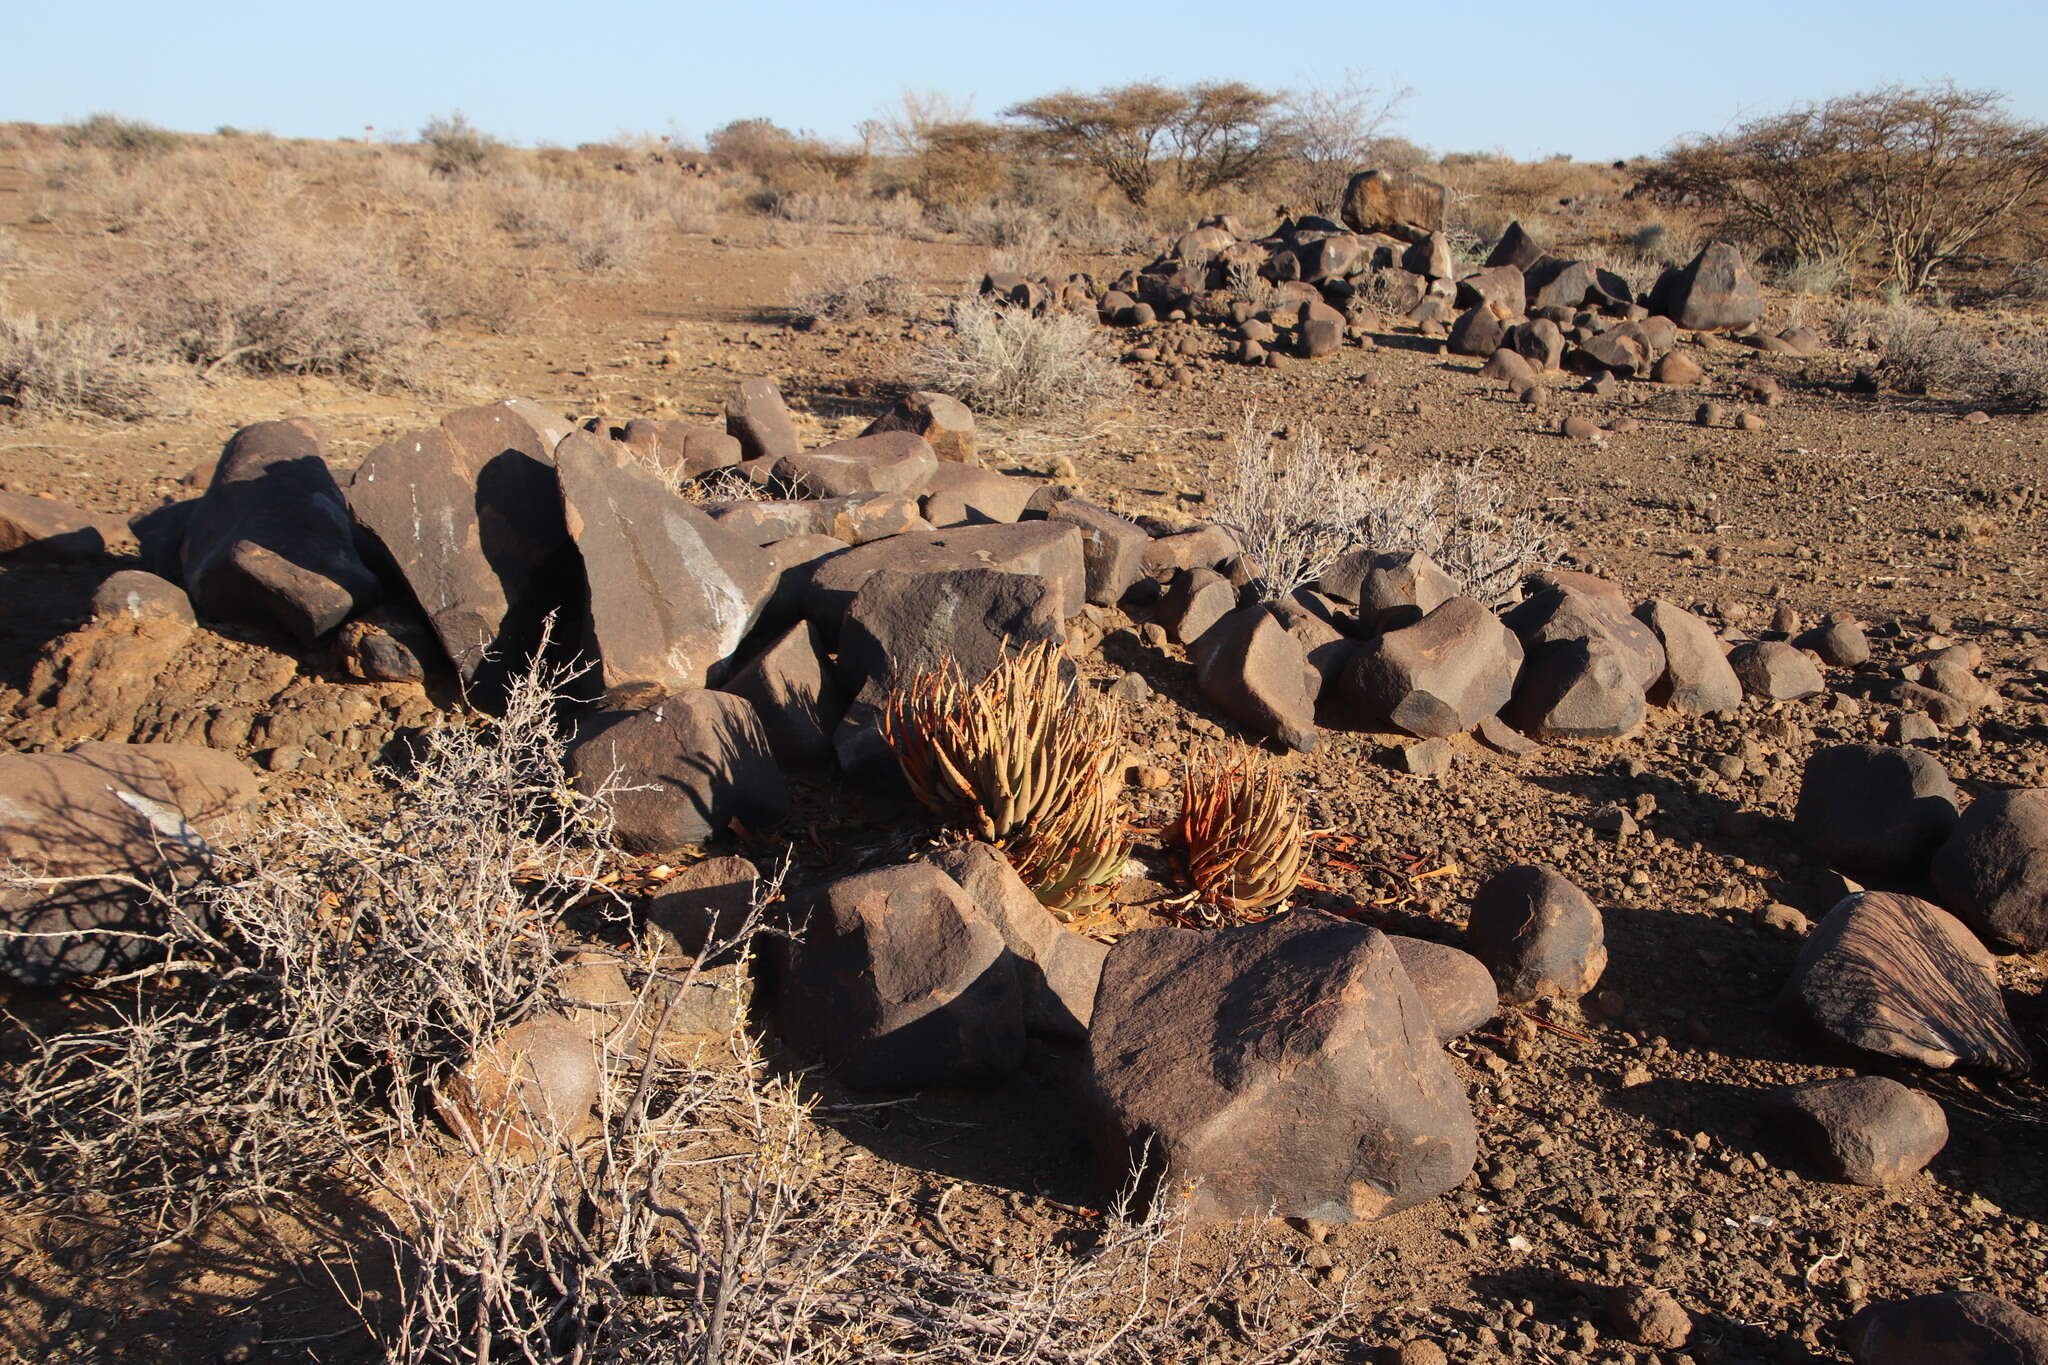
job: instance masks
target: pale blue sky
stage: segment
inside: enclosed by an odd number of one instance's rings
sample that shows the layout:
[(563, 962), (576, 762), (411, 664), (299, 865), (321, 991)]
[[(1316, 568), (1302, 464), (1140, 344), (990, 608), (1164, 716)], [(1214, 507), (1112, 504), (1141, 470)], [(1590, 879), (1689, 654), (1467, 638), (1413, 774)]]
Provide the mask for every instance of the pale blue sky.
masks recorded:
[(1231, 77), (1274, 87), (1339, 82), (1348, 67), (1414, 89), (1398, 132), (1439, 151), (1501, 148), (1523, 159), (1560, 152), (1601, 160), (1657, 151), (1679, 134), (1719, 130), (1737, 117), (1882, 84), (1948, 79), (2007, 92), (2017, 114), (2048, 121), (2048, 6), (1971, 0), (1596, 5), (1375, 3), (1360, 0), (1278, 6), (1245, 0), (1184, 0), (1136, 5), (1066, 0), (1012, 8), (958, 3), (791, 3), (787, 0), (595, 4), (341, 0), (321, 4), (0, 0), (0, 118), (55, 122), (104, 109), (194, 132), (230, 124), (293, 136), (360, 136), (365, 123), (412, 134), (429, 115), (459, 109), (486, 130), (520, 143), (598, 141), (622, 130), (704, 132), (730, 119), (756, 116), (841, 139), (907, 86), (972, 98), (979, 114), (1064, 87)]

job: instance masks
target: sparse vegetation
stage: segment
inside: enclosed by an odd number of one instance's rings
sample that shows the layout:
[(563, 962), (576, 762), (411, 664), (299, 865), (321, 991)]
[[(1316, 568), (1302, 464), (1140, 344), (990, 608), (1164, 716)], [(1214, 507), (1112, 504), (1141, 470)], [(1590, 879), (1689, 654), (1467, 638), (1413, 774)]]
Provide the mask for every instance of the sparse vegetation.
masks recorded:
[(1043, 902), (1060, 913), (1099, 904), (1114, 889), (1130, 845), (1111, 772), (1119, 728), (1117, 708), (1106, 696), (1077, 682), (1057, 642), (1026, 645), (981, 680), (970, 683), (950, 661), (931, 671), (898, 682), (885, 711), (884, 730), (910, 788), (925, 805), (953, 825), (1000, 848)]
[(903, 315), (914, 311), (920, 297), (912, 269), (901, 250), (883, 240), (874, 240), (844, 255), (820, 262), (793, 281), (792, 312), (799, 321), (811, 324), (824, 320), (839, 321), (875, 316)]
[(0, 311), (0, 407), (24, 414), (80, 415), (134, 421), (152, 412), (160, 395), (150, 369), (141, 360), (137, 339), (131, 331), (91, 319), (52, 320)]
[(138, 158), (157, 156), (177, 149), (185, 141), (180, 136), (151, 123), (100, 111), (64, 127), (61, 137), (68, 146), (83, 148), (92, 148), (123, 157)]
[(920, 386), (957, 396), (977, 412), (1000, 416), (1035, 417), (1075, 416), (1126, 391), (1128, 378), (1102, 353), (1099, 331), (1091, 319), (1058, 311), (1035, 315), (976, 297), (955, 302), (949, 332), (925, 348), (910, 364), (911, 375)]
[(1904, 392), (1960, 395), (1972, 401), (2026, 408), (2048, 407), (2048, 335), (2038, 332), (1990, 340), (1961, 320), (1901, 301), (1881, 309), (1854, 314), (1880, 352), (1879, 371), (1889, 385)]
[(427, 149), (430, 169), (437, 175), (450, 177), (481, 174), (489, 170), (499, 155), (500, 147), (496, 139), (472, 125), (462, 113), (458, 111), (448, 115), (433, 116), (420, 130), (420, 142)]
[(1226, 755), (1205, 754), (1193, 763), (1184, 777), (1181, 812), (1173, 827), (1173, 837), (1181, 846), (1186, 873), (1201, 903), (1237, 919), (1258, 919), (1279, 909), (1298, 886), (1307, 860), (1307, 836), (1298, 802), (1270, 760), (1254, 750), (1241, 747)]

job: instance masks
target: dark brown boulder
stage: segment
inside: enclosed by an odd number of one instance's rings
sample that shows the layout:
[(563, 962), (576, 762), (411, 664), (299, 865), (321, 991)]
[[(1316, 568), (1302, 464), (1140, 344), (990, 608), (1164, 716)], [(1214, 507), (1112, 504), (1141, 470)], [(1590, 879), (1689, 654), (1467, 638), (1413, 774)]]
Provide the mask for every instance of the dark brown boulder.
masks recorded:
[(905, 394), (860, 433), (863, 437), (891, 431), (906, 431), (920, 436), (928, 442), (939, 460), (968, 465), (978, 464), (976, 425), (972, 412), (959, 400), (940, 393), (918, 390)]
[(1263, 604), (1233, 610), (1202, 634), (1193, 649), (1197, 687), (1204, 697), (1257, 737), (1272, 739), (1305, 753), (1316, 744), (1315, 707), (1320, 681), (1300, 640)]
[(1159, 536), (1144, 550), (1143, 559), (1145, 572), (1165, 579), (1178, 570), (1194, 568), (1213, 568), (1242, 551), (1234, 538), (1223, 526), (1205, 525), (1188, 531)]
[(1187, 1189), (1192, 1213), (1206, 1217), (1292, 1216), (1338, 1223), (1379, 1218), (1443, 1194), (1470, 1173), (1477, 1138), (1469, 1106), (1436, 1039), (1435, 1024), (1386, 935), (1326, 915), (1296, 911), (1255, 924), (1207, 932), (1170, 928), (1127, 932), (1107, 954), (1089, 1033), (1089, 1095), (1103, 1176), (1117, 1186), (1139, 1171), (1143, 1184)]
[(555, 453), (565, 524), (581, 558), (587, 598), (589, 642), (607, 690), (646, 684), (666, 693), (700, 688), (723, 677), (732, 655), (767, 603), (777, 580), (772, 564), (759, 548), (724, 528), (675, 494), (617, 443), (580, 431), (566, 437)]
[(2048, 1322), (2005, 1299), (1985, 1293), (1959, 1291), (1923, 1295), (1901, 1300), (1872, 1303), (1858, 1312), (1842, 1330), (1845, 1345), (1856, 1365), (2048, 1365)]
[(1538, 318), (1515, 328), (1513, 346), (1538, 375), (1561, 369), (1566, 342), (1562, 333), (1555, 323), (1546, 318)]
[(189, 600), (183, 589), (165, 579), (147, 571), (130, 569), (117, 571), (106, 578), (93, 593), (91, 611), (94, 620), (121, 618), (137, 621), (164, 621), (191, 625), (197, 622)]
[(801, 933), (790, 945), (777, 1002), (777, 1019), (784, 1036), (801, 1051), (821, 1056), (851, 1085), (874, 1089), (911, 1089), (978, 1084), (1000, 1079), (1021, 1065), (1026, 1043), (1024, 997), (1011, 953), (987, 911), (936, 865), (921, 863), (881, 868), (832, 881), (792, 899), (791, 914)]
[(824, 643), (814, 624), (798, 620), (739, 668), (719, 689), (747, 699), (765, 730), (776, 760), (788, 767), (826, 762), (833, 754), (831, 735), (844, 713), (844, 704), (827, 658)]
[(1493, 306), (1500, 315), (1509, 318), (1517, 317), (1526, 311), (1526, 282), (1521, 270), (1510, 265), (1492, 265), (1467, 275), (1458, 281), (1455, 302), (1460, 307)]
[(1340, 213), (1344, 224), (1360, 234), (1385, 233), (1411, 243), (1443, 230), (1447, 194), (1443, 185), (1414, 173), (1389, 169), (1373, 169), (1354, 175), (1346, 186)]
[(1518, 221), (1513, 221), (1486, 258), (1484, 264), (1486, 268), (1511, 267), (1521, 271), (1526, 271), (1544, 257), (1544, 252)]
[(1046, 515), (1050, 521), (1075, 525), (1081, 531), (1087, 602), (1105, 606), (1117, 604), (1144, 572), (1144, 555), (1151, 539), (1139, 525), (1082, 498), (1066, 497), (1053, 502)]
[(1775, 700), (1792, 700), (1818, 694), (1826, 689), (1825, 681), (1813, 659), (1803, 651), (1783, 641), (1749, 641), (1736, 645), (1727, 656), (1747, 694)]
[(933, 472), (921, 502), (924, 520), (935, 528), (969, 524), (1014, 523), (1023, 516), (1042, 485), (1033, 480), (1012, 477), (976, 466), (941, 462)]
[(1525, 271), (1525, 282), (1528, 293), (1528, 308), (1532, 311), (1548, 307), (1579, 308), (1592, 299), (1597, 300), (1603, 298), (1596, 268), (1592, 263), (1546, 256)]
[(761, 894), (759, 871), (749, 860), (731, 855), (705, 859), (670, 877), (646, 903), (646, 920), (667, 946), (684, 955), (728, 958), (755, 916), (755, 899)]
[(1481, 303), (1469, 308), (1453, 322), (1445, 347), (1451, 354), (1475, 357), (1490, 356), (1503, 345), (1507, 326), (1489, 304)]
[(1173, 642), (1190, 648), (1214, 625), (1238, 606), (1238, 591), (1222, 574), (1206, 567), (1181, 570), (1167, 589), (1154, 614), (1154, 619)]
[(850, 605), (840, 630), (837, 673), (848, 696), (886, 687), (949, 661), (970, 685), (988, 676), (1005, 658), (1024, 645), (1061, 638), (1057, 601), (1048, 582), (1036, 576), (985, 569), (965, 569), (928, 572), (879, 571), (866, 579)]
[(56, 560), (87, 560), (136, 549), (136, 537), (120, 518), (87, 512), (51, 498), (0, 491), (0, 553)]
[(1785, 1004), (1834, 1038), (1850, 1046), (1940, 1069), (1961, 1065), (2021, 1075), (2031, 1069), (2031, 1056), (2006, 1012), (1992, 956), (1959, 920), (1930, 903), (1908, 896), (1883, 892), (1859, 892), (1845, 898), (1815, 926), (1798, 958), (1785, 991)]
[(1994, 791), (1981, 796), (1966, 809), (1936, 853), (1931, 867), (1942, 905), (1984, 937), (2032, 953), (2048, 947), (2048, 790), (2023, 788)]
[(1687, 266), (1667, 272), (1659, 279), (1647, 302), (1652, 312), (1670, 317), (1679, 327), (1688, 330), (1725, 330), (1753, 326), (1763, 314), (1763, 294), (1735, 248), (1724, 242), (1710, 242)]
[(1456, 595), (1435, 606), (1415, 624), (1386, 632), (1361, 645), (1339, 683), (1346, 705), (1367, 723), (1386, 723), (1420, 737), (1446, 737), (1467, 731), (1508, 703), (1523, 656), (1522, 645), (1504, 625), (1474, 599)]
[(477, 1150), (524, 1161), (561, 1151), (589, 1130), (603, 1080), (598, 1052), (588, 1030), (562, 1015), (548, 1013), (525, 1019), (480, 1049), (437, 1087), (434, 1099), (441, 1118), (455, 1134)]
[(1435, 1024), (1439, 1040), (1446, 1042), (1465, 1035), (1494, 1017), (1498, 1010), (1498, 991), (1488, 968), (1469, 952), (1429, 940), (1391, 934), (1387, 936)]
[(907, 574), (983, 568), (1040, 577), (1051, 587), (1057, 615), (1063, 622), (1080, 613), (1085, 605), (1086, 580), (1080, 528), (1065, 522), (1035, 521), (917, 531), (865, 544), (820, 562), (811, 576), (805, 599), (805, 613), (833, 639), (856, 593), (872, 574), (887, 569)]
[(711, 472), (740, 464), (745, 455), (738, 439), (722, 429), (670, 419), (635, 418), (627, 423), (619, 439), (637, 456), (673, 479), (694, 479)]
[(1501, 870), (1480, 886), (1473, 900), (1467, 931), (1467, 947), (1490, 970), (1505, 1003), (1526, 1003), (1547, 995), (1576, 1000), (1592, 990), (1607, 964), (1603, 921), (1597, 908), (1576, 885), (1552, 868), (1521, 864)]
[(575, 569), (550, 447), (522, 414), (506, 403), (452, 412), (435, 428), (408, 433), (370, 452), (351, 478), (347, 498), (356, 521), (404, 581), (461, 679), (493, 692), (522, 667), (538, 644), (546, 614), (567, 605)]
[(800, 453), (801, 449), (789, 411), (773, 381), (762, 378), (743, 380), (728, 398), (725, 407), (725, 424), (727, 432), (739, 441), (744, 459), (776, 461)]
[(1698, 617), (1658, 598), (1639, 606), (1635, 615), (1654, 632), (1665, 653), (1664, 671), (1648, 693), (1655, 703), (1690, 714), (1702, 715), (1732, 712), (1740, 708), (1744, 690), (1727, 658), (1725, 649), (1709, 625)]
[(1907, 882), (1920, 878), (1958, 820), (1957, 791), (1939, 760), (1920, 750), (1863, 744), (1843, 744), (1817, 749), (1805, 763), (1793, 826), (1812, 856), (1861, 880)]
[(1940, 1103), (1887, 1077), (1857, 1076), (1782, 1087), (1765, 1097), (1766, 1112), (1812, 1154), (1829, 1179), (1865, 1186), (1881, 1186), (1912, 1178), (1944, 1147), (1950, 1132)]
[(229, 440), (188, 526), (182, 552), (183, 579), (195, 610), (211, 619), (283, 630), (302, 644), (310, 644), (339, 626), (352, 612), (377, 600), (381, 586), (357, 553), (349, 506), (323, 457), (317, 428), (303, 418), (245, 426)]
[(909, 431), (888, 431), (835, 442), (807, 452), (783, 456), (775, 464), (775, 476), (811, 497), (832, 498), (879, 492), (921, 497), (929, 491), (939, 462), (932, 446), (921, 436)]
[(1026, 1030), (1071, 1042), (1085, 1041), (1108, 945), (1067, 929), (1037, 898), (998, 849), (979, 841), (953, 845), (933, 854), (931, 860), (983, 909), (1002, 935), (1016, 966), (1023, 997)]
[(568, 750), (565, 765), (577, 791), (609, 802), (617, 843), (632, 853), (667, 853), (729, 831), (764, 831), (788, 813), (790, 793), (761, 723), (746, 699), (722, 692), (695, 690), (671, 695), (637, 709), (602, 711), (585, 718)]

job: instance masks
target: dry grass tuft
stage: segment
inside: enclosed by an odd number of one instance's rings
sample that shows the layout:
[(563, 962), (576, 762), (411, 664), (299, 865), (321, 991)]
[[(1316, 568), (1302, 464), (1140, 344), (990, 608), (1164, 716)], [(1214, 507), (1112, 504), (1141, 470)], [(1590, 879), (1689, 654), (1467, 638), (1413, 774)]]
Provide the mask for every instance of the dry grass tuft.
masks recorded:
[(112, 324), (91, 319), (54, 320), (0, 313), (0, 407), (27, 415), (78, 415), (132, 421), (149, 415), (161, 400), (165, 376), (140, 358), (136, 334)]

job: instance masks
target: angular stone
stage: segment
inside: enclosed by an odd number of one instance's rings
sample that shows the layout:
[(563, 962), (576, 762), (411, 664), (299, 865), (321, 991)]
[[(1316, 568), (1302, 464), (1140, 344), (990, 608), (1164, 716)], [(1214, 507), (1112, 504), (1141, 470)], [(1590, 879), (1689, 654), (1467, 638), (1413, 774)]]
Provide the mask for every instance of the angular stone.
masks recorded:
[(959, 400), (936, 392), (919, 390), (906, 393), (861, 433), (868, 436), (888, 431), (907, 431), (924, 437), (941, 461), (973, 465), (978, 463), (976, 424), (971, 410)]
[(1518, 221), (1513, 221), (1485, 259), (1484, 266), (1489, 269), (1506, 266), (1525, 271), (1543, 258), (1544, 252)]
[(1346, 186), (1340, 211), (1344, 224), (1360, 234), (1384, 233), (1407, 242), (1418, 242), (1443, 229), (1447, 193), (1443, 185), (1416, 173), (1393, 169), (1372, 169), (1354, 175)]
[(728, 398), (725, 407), (726, 431), (740, 442), (744, 460), (780, 460), (800, 453), (801, 449), (790, 414), (774, 382), (763, 378), (743, 380)]
[(1438, 1038), (1445, 1043), (1464, 1035), (1491, 1019), (1498, 1011), (1498, 992), (1489, 970), (1476, 957), (1458, 948), (1424, 939), (1388, 934), (1388, 938), (1435, 1025)]
[(787, 783), (772, 754), (765, 730), (746, 699), (720, 692), (693, 690), (670, 695), (642, 708), (599, 712), (587, 717), (567, 751), (566, 768), (578, 792), (610, 802), (616, 841), (631, 853), (666, 853), (735, 829), (748, 832), (766, 830), (787, 815), (790, 799)]
[(1959, 920), (1924, 900), (1887, 892), (1857, 892), (1843, 899), (1818, 923), (1802, 948), (1785, 991), (1785, 1003), (1840, 1042), (1871, 1052), (1904, 1058), (1939, 1070), (1960, 1065), (2016, 1074), (2030, 1071), (2033, 1060), (2005, 1010), (1993, 957)]
[(1469, 1174), (1477, 1144), (1469, 1106), (1437, 1040), (1436, 1025), (1386, 935), (1330, 916), (1299, 911), (1209, 933), (1175, 928), (1137, 930), (1123, 935), (1107, 955), (1089, 1034), (1089, 1095), (1103, 1176), (1121, 1186), (1138, 1170), (1144, 1184), (1186, 1190), (1191, 1212), (1200, 1217), (1294, 1217), (1341, 1223), (1382, 1217), (1443, 1194)]
[(1116, 605), (1144, 572), (1144, 555), (1151, 538), (1135, 523), (1081, 498), (1067, 497), (1053, 502), (1047, 513), (1048, 520), (1077, 526), (1081, 531), (1087, 602), (1103, 606)]
[(740, 441), (728, 432), (712, 427), (670, 419), (637, 418), (627, 423), (619, 440), (638, 457), (673, 479), (692, 479), (739, 464), (744, 457)]
[(996, 925), (1016, 963), (1024, 999), (1025, 1024), (1029, 1031), (1072, 1042), (1085, 1041), (1108, 945), (1069, 930), (1043, 906), (1000, 851), (979, 841), (955, 845), (935, 852), (930, 861), (951, 877)]
[(775, 465), (776, 476), (809, 497), (828, 498), (884, 491), (919, 498), (929, 491), (939, 463), (933, 448), (920, 436), (908, 431), (891, 431), (835, 442), (808, 452), (782, 456)]
[(1504, 344), (1493, 352), (1479, 372), (1479, 378), (1498, 380), (1504, 383), (1510, 391), (1521, 393), (1538, 383), (1535, 370), (1519, 352)]
[(351, 512), (404, 581), (464, 683), (482, 683), (488, 694), (521, 670), (539, 643), (545, 616), (569, 602), (575, 570), (551, 451), (526, 419), (504, 403), (450, 413), (437, 428), (408, 433), (370, 452), (351, 479), (348, 495)]
[(556, 459), (566, 526), (581, 556), (588, 595), (589, 642), (607, 690), (644, 684), (667, 693), (700, 688), (721, 678), (733, 653), (764, 608), (777, 582), (772, 563), (759, 548), (723, 528), (672, 492), (618, 443), (575, 431), (557, 448)]
[(121, 518), (87, 512), (51, 498), (0, 491), (0, 554), (18, 554), (56, 560), (96, 559), (110, 554), (134, 551), (137, 538)]
[(930, 530), (915, 499), (900, 493), (867, 493), (835, 498), (748, 500), (699, 504), (701, 510), (724, 528), (762, 547), (799, 535), (829, 535), (849, 546), (910, 532)]
[(1213, 568), (1242, 551), (1233, 536), (1221, 526), (1207, 525), (1188, 531), (1155, 538), (1145, 550), (1143, 558), (1145, 571), (1157, 577), (1167, 577), (1177, 570), (1195, 568)]
[(786, 767), (823, 763), (833, 756), (832, 733), (846, 710), (829, 665), (825, 645), (815, 625), (804, 620), (792, 624), (731, 676), (719, 689), (747, 699), (765, 730), (775, 758)]
[(1689, 714), (1704, 715), (1732, 712), (1740, 708), (1744, 690), (1727, 658), (1726, 650), (1710, 626), (1698, 617), (1659, 598), (1641, 605), (1634, 614), (1654, 632), (1665, 653), (1664, 673), (1652, 687), (1648, 698), (1660, 705)]
[(754, 917), (754, 903), (759, 887), (759, 872), (753, 863), (741, 857), (722, 856), (705, 859), (670, 878), (647, 903), (646, 922), (676, 951), (689, 956), (727, 957)]
[(1863, 881), (1911, 882), (1919, 879), (1958, 821), (1958, 793), (1938, 758), (1918, 750), (1862, 744), (1843, 744), (1817, 749), (1805, 763), (1793, 827), (1812, 857)]
[(2003, 1298), (1984, 1293), (1960, 1291), (1922, 1295), (1902, 1300), (1872, 1303), (1861, 1310), (1841, 1329), (1845, 1345), (1856, 1365), (2043, 1365), (2048, 1362), (2048, 1322)]
[(1214, 625), (1237, 607), (1238, 592), (1223, 575), (1205, 567), (1180, 571), (1160, 601), (1154, 617), (1169, 639), (1185, 647), (1191, 647)]
[(834, 639), (852, 599), (870, 575), (885, 569), (913, 573), (982, 568), (1037, 576), (1048, 581), (1061, 621), (1080, 614), (1085, 604), (1086, 581), (1080, 529), (1072, 524), (1041, 521), (1004, 525), (971, 526), (912, 533), (863, 545), (819, 563), (808, 586), (804, 612)]
[(850, 1085), (874, 1089), (913, 1089), (976, 1084), (1000, 1079), (1022, 1064), (1025, 1042), (1024, 997), (1011, 951), (986, 909), (930, 862), (887, 867), (835, 880), (794, 899), (792, 916), (803, 932), (790, 946), (776, 1013), (783, 1034), (797, 1049), (824, 1057)]
[(1465, 276), (1457, 282), (1456, 306), (1467, 308), (1492, 304), (1500, 316), (1513, 319), (1524, 313), (1526, 306), (1526, 286), (1522, 270), (1513, 266), (1504, 264), (1486, 267)]
[(1591, 575), (1557, 571), (1530, 579), (1531, 595), (1504, 616), (1505, 624), (1518, 635), (1533, 660), (1549, 647), (1574, 642), (1602, 639), (1612, 646), (1636, 689), (1646, 691), (1664, 675), (1666, 661), (1661, 643), (1651, 628), (1631, 614), (1626, 597), (1612, 584)]
[(1524, 272), (1530, 311), (1549, 307), (1580, 308), (1589, 300), (1602, 298), (1596, 267), (1590, 262), (1546, 256)]
[(970, 685), (988, 676), (1004, 659), (1026, 644), (1060, 639), (1062, 623), (1050, 584), (1037, 576), (983, 569), (907, 573), (886, 569), (867, 577), (849, 608), (840, 631), (837, 671), (847, 695), (856, 695), (872, 685), (882, 689), (949, 661)]
[(344, 671), (351, 677), (374, 682), (423, 683), (432, 667), (442, 664), (445, 656), (441, 646), (424, 617), (412, 607), (387, 603), (345, 623), (336, 636), (335, 651)]
[(1990, 791), (1970, 804), (1936, 852), (1931, 869), (1942, 905), (1984, 937), (2032, 953), (2048, 947), (2048, 790), (2023, 788)]
[(1729, 653), (1728, 660), (1748, 694), (1776, 700), (1790, 700), (1818, 694), (1826, 689), (1825, 681), (1810, 656), (1800, 649), (1781, 641), (1751, 641), (1736, 645)]
[(1310, 751), (1316, 744), (1315, 707), (1319, 680), (1301, 643), (1265, 605), (1255, 605), (1230, 612), (1202, 635), (1193, 651), (1197, 686), (1202, 695), (1257, 737), (1274, 739), (1295, 750)]
[(1649, 310), (1669, 317), (1685, 330), (1717, 330), (1748, 327), (1759, 321), (1764, 307), (1762, 292), (1734, 247), (1719, 241), (1709, 243), (1686, 267), (1664, 273), (1652, 291), (1648, 302)]
[[(256, 791), (255, 777), (229, 754), (189, 745), (91, 742), (63, 754), (0, 753), (0, 860), (34, 876), (53, 878), (117, 876), (152, 882), (189, 877), (204, 868), (212, 844), (231, 834)], [(47, 986), (141, 960), (156, 946), (147, 937), (165, 929), (162, 903), (118, 882), (84, 881), (52, 888), (0, 888), (0, 965), (0, 973), (28, 986)]]
[(1369, 723), (1387, 722), (1408, 733), (1424, 737), (1444, 737), (1468, 731), (1509, 702), (1523, 657), (1521, 642), (1475, 599), (1459, 596), (1444, 601), (1413, 625), (1387, 632), (1361, 645), (1340, 683), (1346, 703)]
[(1546, 318), (1539, 318), (1514, 329), (1513, 347), (1528, 363), (1531, 369), (1539, 375), (1561, 369), (1566, 340), (1555, 323)]
[(1529, 652), (1517, 681), (1515, 694), (1502, 714), (1517, 728), (1537, 739), (1611, 738), (1629, 734), (1643, 722), (1647, 712), (1645, 693), (1630, 675), (1621, 652), (1607, 636), (1561, 641)]
[(1481, 885), (1474, 897), (1466, 933), (1469, 950), (1491, 971), (1504, 1003), (1526, 1003), (1546, 995), (1577, 1000), (1591, 990), (1604, 971), (1608, 957), (1601, 914), (1582, 890), (1553, 868), (1520, 864), (1498, 872)]
[(195, 610), (211, 619), (281, 629), (303, 644), (311, 644), (379, 596), (379, 583), (357, 554), (349, 507), (321, 453), (318, 431), (304, 418), (245, 426), (229, 440), (188, 526), (182, 553), (183, 578)]
[(1887, 1077), (1860, 1076), (1812, 1082), (1780, 1088), (1765, 1098), (1766, 1110), (1818, 1160), (1829, 1178), (1863, 1186), (1882, 1186), (1906, 1180), (1919, 1173), (1944, 1146), (1950, 1133), (1942, 1108), (1936, 1101)]
[(932, 475), (922, 504), (925, 520), (934, 527), (979, 523), (1011, 523), (1020, 520), (1041, 485), (1032, 480), (1009, 477), (998, 472), (964, 464), (940, 463)]

